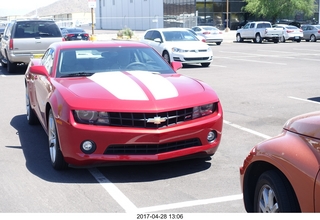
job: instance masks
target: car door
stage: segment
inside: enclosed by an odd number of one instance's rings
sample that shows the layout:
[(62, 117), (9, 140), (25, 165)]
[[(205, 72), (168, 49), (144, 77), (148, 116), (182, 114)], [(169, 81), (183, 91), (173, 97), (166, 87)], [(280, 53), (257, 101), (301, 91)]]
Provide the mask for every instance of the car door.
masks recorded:
[(251, 29), (249, 29), (251, 24), (254, 24), (252, 23), (247, 23), (241, 30), (241, 37), (246, 38), (251, 35), (249, 35), (250, 30)]
[(149, 41), (149, 45), (155, 49), (159, 54), (162, 54), (163, 48), (163, 37), (162, 37), (160, 32), (158, 30), (154, 30), (151, 36), (151, 40)]
[(302, 27), (304, 38), (304, 39), (309, 40), (310, 38), (312, 27), (312, 26), (307, 25)]
[[(44, 118), (46, 107), (47, 100), (50, 95), (52, 88), (50, 80), (50, 77), (44, 76), (42, 75), (35, 75), (33, 76), (34, 82), (33, 80), (34, 88), (34, 94), (33, 94), (35, 106), (37, 106), (38, 107), (34, 110), (37, 112), (37, 115), (41, 115), (41, 119), (40, 120), (43, 124), (45, 123)], [(54, 75), (53, 74), (53, 66), (54, 54), (54, 49), (50, 48), (45, 52), (45, 53), (42, 59), (41, 60), (41, 65), (43, 65), (46, 69), (49, 75), (50, 76)]]

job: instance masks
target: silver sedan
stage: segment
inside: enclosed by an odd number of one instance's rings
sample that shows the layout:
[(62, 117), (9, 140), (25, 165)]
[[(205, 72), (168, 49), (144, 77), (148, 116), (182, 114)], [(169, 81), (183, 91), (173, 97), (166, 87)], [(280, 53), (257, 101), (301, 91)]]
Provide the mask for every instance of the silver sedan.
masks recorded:
[(312, 41), (310, 42), (315, 42), (320, 39), (320, 25), (302, 25), (303, 35), (304, 38), (307, 42)]

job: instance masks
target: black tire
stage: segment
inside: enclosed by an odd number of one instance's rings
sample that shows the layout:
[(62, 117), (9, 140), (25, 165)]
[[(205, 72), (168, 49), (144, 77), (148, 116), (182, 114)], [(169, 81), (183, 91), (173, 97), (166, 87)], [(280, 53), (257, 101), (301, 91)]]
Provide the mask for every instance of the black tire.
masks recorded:
[(316, 42), (317, 40), (315, 36), (315, 35), (312, 34), (310, 37), (310, 41), (312, 42)]
[(279, 172), (274, 170), (270, 170), (263, 173), (259, 178), (256, 185), (254, 197), (254, 212), (262, 212), (266, 213), (281, 212), (301, 212), (294, 192), (290, 184), (284, 176)]
[(162, 57), (163, 55), (163, 57), (170, 65), (171, 60), (170, 62), (170, 57), (168, 52), (166, 51), (164, 51)]
[(262, 43), (262, 40), (260, 34), (258, 34), (260, 33), (256, 34), (255, 38), (255, 42), (258, 43)]
[(210, 63), (201, 63), (201, 66), (204, 67), (209, 67)]
[(239, 42), (243, 42), (243, 39), (240, 34), (237, 34), (236, 37), (236, 41)]
[(281, 42), (285, 43), (286, 41), (285, 37), (283, 35), (281, 38)]
[(279, 43), (279, 39), (277, 38), (278, 39), (274, 39), (273, 42), (275, 43)]
[(216, 45), (221, 45), (221, 42), (216, 42)]
[(32, 125), (36, 125), (39, 124), (39, 121), (34, 111), (31, 107), (30, 102), (30, 100), (27, 87), (26, 88), (26, 113), (28, 124)]
[(16, 63), (13, 63), (8, 60), (7, 63), (7, 72), (10, 73), (14, 73), (16, 71), (17, 65)]
[(49, 150), (51, 163), (54, 169), (59, 170), (63, 170), (68, 168), (68, 164), (66, 163), (60, 148), (59, 138), (58, 135), (57, 128), (54, 116), (52, 111), (50, 108), (48, 116), (48, 132)]

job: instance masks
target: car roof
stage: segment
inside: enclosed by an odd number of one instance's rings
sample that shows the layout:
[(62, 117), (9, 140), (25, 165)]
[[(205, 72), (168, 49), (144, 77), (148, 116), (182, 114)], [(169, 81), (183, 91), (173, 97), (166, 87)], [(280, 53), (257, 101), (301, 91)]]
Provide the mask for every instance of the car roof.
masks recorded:
[(107, 41), (70, 41), (56, 42), (50, 45), (58, 49), (75, 49), (80, 48), (78, 49), (92, 48), (111, 47), (130, 47), (147, 48), (151, 48), (151, 47), (141, 42), (135, 41), (123, 41), (111, 40)]
[(179, 27), (181, 28), (177, 27), (179, 28), (175, 27), (171, 27), (169, 28), (162, 28), (148, 29), (147, 31), (155, 30), (159, 31), (163, 31), (161, 32), (166, 31), (187, 31), (186, 28), (183, 28)]

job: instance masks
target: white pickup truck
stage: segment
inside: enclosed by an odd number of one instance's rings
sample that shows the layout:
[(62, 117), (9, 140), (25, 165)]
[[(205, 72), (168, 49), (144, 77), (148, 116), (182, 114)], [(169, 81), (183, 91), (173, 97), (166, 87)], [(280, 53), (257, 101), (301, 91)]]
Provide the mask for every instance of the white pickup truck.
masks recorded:
[(273, 41), (274, 43), (278, 43), (281, 38), (283, 34), (283, 29), (281, 28), (274, 28), (270, 22), (264, 21), (260, 21), (258, 22), (250, 22), (248, 23), (240, 29), (237, 30), (236, 34), (236, 38), (237, 42), (241, 42), (246, 39), (249, 39), (256, 43), (260, 43), (265, 40), (269, 41)]

